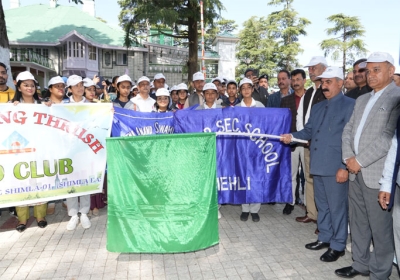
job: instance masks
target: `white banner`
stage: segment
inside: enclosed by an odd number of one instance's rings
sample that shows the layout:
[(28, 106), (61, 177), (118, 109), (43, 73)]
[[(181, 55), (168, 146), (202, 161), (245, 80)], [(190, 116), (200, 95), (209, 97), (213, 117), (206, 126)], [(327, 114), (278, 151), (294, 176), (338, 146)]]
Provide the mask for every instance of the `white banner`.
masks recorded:
[(67, 104), (47, 106), (32, 104), (0, 104), (0, 207), (19, 206), (69, 197), (102, 192), (104, 174), (106, 167), (106, 144), (105, 139), (110, 136), (113, 114), (112, 103), (94, 104), (84, 103), (86, 104)]

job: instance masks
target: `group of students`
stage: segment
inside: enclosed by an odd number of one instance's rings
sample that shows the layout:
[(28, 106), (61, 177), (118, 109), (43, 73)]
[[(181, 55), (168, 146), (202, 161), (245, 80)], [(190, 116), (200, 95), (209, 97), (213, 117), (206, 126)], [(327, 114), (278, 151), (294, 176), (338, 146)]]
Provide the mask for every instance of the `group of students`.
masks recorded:
[[(161, 74), (155, 75), (153, 83), (147, 76), (140, 77), (137, 81), (136, 85), (128, 75), (122, 75), (113, 79), (113, 89), (109, 92), (110, 88), (104, 87), (102, 94), (103, 99), (96, 93), (98, 78), (83, 78), (77, 75), (70, 75), (66, 81), (60, 76), (52, 77), (48, 83), (48, 88), (41, 98), (37, 93), (38, 83), (28, 70), (17, 74), (15, 95), (9, 102), (17, 106), (21, 103), (28, 104), (43, 104), (48, 105), (66, 103), (83, 103), (112, 102), (113, 106), (143, 112), (156, 112), (160, 113), (174, 111), (190, 107), (199, 104), (196, 110), (238, 106), (245, 107), (266, 107), (261, 103), (252, 98), (253, 84), (251, 79), (243, 78), (238, 85), (234, 80), (226, 81), (218, 77), (213, 79), (211, 83), (205, 83), (204, 73), (198, 72), (193, 75), (193, 84), (196, 91), (190, 95), (188, 87), (184, 82), (175, 86), (169, 90), (165, 84), (165, 77)], [(98, 209), (105, 206), (106, 195), (102, 194), (66, 198), (66, 203), (70, 219), (67, 225), (67, 230), (74, 230), (80, 222), (81, 226), (86, 229), (91, 228), (91, 223), (88, 217), (91, 213), (98, 214)], [(44, 229), (47, 225), (46, 216), (48, 212), (47, 203), (36, 203), (38, 204), (15, 207), (19, 222), (15, 229), (21, 233), (26, 229), (29, 218), (29, 206), (34, 206), (34, 216), (39, 227)], [(244, 204), (241, 220), (247, 220), (250, 211), (254, 222), (259, 221), (258, 212), (261, 204)], [(226, 95), (220, 95), (219, 90), (223, 83), (226, 88)], [(158, 89), (152, 92), (152, 87), (157, 83)], [(106, 177), (105, 182), (104, 191), (106, 191)], [(241, 99), (237, 98), (240, 93)]]

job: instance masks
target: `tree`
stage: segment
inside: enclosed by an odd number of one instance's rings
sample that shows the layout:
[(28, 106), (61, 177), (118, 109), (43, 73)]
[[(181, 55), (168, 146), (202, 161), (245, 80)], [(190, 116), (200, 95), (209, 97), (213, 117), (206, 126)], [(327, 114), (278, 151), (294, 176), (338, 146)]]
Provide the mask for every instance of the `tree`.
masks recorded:
[(232, 33), (233, 32), (237, 29), (238, 25), (237, 24), (236, 25), (234, 20), (230, 20), (222, 18), (218, 21), (212, 26), (211, 25), (206, 28), (205, 29), (205, 48), (206, 50), (210, 50), (214, 39), (218, 34), (228, 33)]
[(237, 48), (238, 49), (237, 56), (239, 63), (238, 67), (236, 68), (237, 76), (244, 73), (245, 69), (250, 67), (252, 68), (259, 69), (260, 74), (267, 74), (271, 77), (276, 67), (276, 64), (274, 60), (274, 52), (276, 44), (272, 38), (268, 36), (267, 25), (265, 18), (259, 18), (254, 16), (243, 23), (243, 28), (239, 34), (239, 42)]
[(267, 5), (276, 6), (284, 4), (284, 8), (282, 10), (273, 12), (267, 17), (268, 24), (269, 36), (273, 37), (276, 41), (276, 48), (275, 58), (278, 69), (285, 69), (290, 71), (297, 67), (298, 65), (297, 55), (303, 52), (298, 41), (300, 36), (304, 36), (307, 35), (305, 28), (311, 23), (307, 18), (298, 17), (298, 13), (291, 6), (294, 0), (271, 0)]
[[(200, 11), (200, 5), (198, 0), (182, 0), (160, 1), (126, 0), (117, 1), (122, 9), (119, 16), (120, 22), (126, 33), (125, 44), (127, 47), (131, 46), (146, 29), (150, 25), (154, 25), (158, 27), (160, 33), (164, 35), (187, 40), (189, 47), (189, 56), (187, 64), (188, 68), (188, 79), (191, 80), (193, 73), (198, 72), (198, 45), (199, 33)], [(204, 22), (205, 26), (208, 24), (212, 26), (214, 21), (219, 18), (219, 12), (224, 8), (220, 0), (203, 0), (204, 14)], [(175, 30), (173, 35), (165, 33), (161, 30), (161, 26), (166, 26)]]
[(335, 61), (339, 60), (340, 54), (342, 58), (343, 73), (345, 76), (346, 69), (346, 65), (352, 65), (356, 57), (364, 56), (367, 51), (365, 43), (359, 38), (364, 35), (365, 31), (358, 18), (345, 15), (341, 13), (328, 17), (327, 20), (335, 25), (333, 28), (326, 29), (327, 35), (337, 35), (337, 37), (324, 40), (320, 43), (321, 49), (325, 52), (325, 56), (332, 54), (331, 58)]

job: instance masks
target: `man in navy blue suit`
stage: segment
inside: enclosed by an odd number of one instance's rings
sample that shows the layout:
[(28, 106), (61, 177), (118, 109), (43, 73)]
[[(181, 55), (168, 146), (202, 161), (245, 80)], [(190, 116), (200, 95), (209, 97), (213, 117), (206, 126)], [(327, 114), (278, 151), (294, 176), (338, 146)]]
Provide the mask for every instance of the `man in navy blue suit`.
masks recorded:
[(339, 257), (344, 255), (348, 232), (347, 228), (348, 222), (348, 172), (345, 165), (342, 161), (342, 153), (341, 149), (342, 143), (342, 133), (345, 126), (352, 114), (355, 101), (343, 95), (341, 90), (343, 86), (343, 73), (341, 68), (335, 67), (329, 67), (318, 77), (321, 81), (321, 87), (326, 99), (312, 107), (310, 117), (303, 130), (290, 134), (286, 134), (282, 135), (281, 141), (287, 144), (292, 143), (292, 137), (305, 140), (311, 140), (310, 149), (310, 172), (314, 177), (315, 200), (318, 210), (318, 218), (317, 222), (319, 231), (318, 240), (312, 243), (306, 244), (306, 248), (312, 250), (328, 249), (320, 258), (321, 261), (328, 262), (336, 261)]

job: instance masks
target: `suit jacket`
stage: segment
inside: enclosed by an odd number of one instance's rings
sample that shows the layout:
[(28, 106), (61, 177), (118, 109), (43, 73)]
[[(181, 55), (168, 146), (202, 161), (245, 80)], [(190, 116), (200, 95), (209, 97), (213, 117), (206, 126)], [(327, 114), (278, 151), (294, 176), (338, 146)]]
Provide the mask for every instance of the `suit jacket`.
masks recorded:
[(310, 101), (312, 104), (311, 108), (316, 104), (324, 100), (326, 100), (325, 96), (322, 91), (321, 86), (319, 86), (319, 87), (314, 95), (313, 100), (311, 101), (312, 94), (314, 90), (314, 87), (310, 87), (306, 92), (304, 95), (303, 106), (303, 124), (305, 124), (305, 119), (306, 115), (309, 105)]
[[(279, 91), (275, 93), (271, 94), (268, 99), (267, 105), (266, 107), (278, 108), (282, 107), (280, 106), (281, 102), (281, 92)], [(294, 94), (292, 89), (289, 89), (288, 95)]]
[(204, 98), (201, 96), (200, 96), (195, 92), (191, 94), (190, 94), (187, 100), (188, 100), (188, 103), (189, 107), (193, 106), (197, 104), (200, 104), (200, 98)]
[[(372, 108), (367, 118), (361, 134), (358, 149), (357, 161), (362, 165), (362, 173), (363, 179), (367, 187), (374, 189), (380, 189), (379, 180), (382, 175), (384, 164), (396, 126), (397, 119), (400, 113), (400, 87), (397, 87), (394, 82), (391, 82), (378, 99)], [(352, 115), (343, 132), (342, 141), (343, 159), (347, 159), (355, 156), (354, 139), (363, 114), (366, 106), (371, 96), (369, 92), (357, 98), (355, 107)], [(352, 182), (355, 178), (355, 174), (350, 174), (349, 178)]]
[(257, 87), (259, 88), (254, 87), (254, 89), (252, 93), (252, 98), (257, 101), (261, 102), (266, 108), (269, 96), (268, 91), (264, 88), (260, 86)]
[(368, 93), (372, 91), (372, 88), (371, 88), (367, 85), (361, 88), (357, 87), (349, 91), (346, 95), (347, 96), (351, 98), (356, 99), (362, 95), (366, 93)]
[(346, 169), (341, 157), (342, 135), (343, 130), (353, 111), (355, 101), (340, 93), (329, 100), (325, 100), (317, 104), (312, 107), (310, 117), (303, 130), (293, 133), (293, 137), (306, 140), (311, 140), (310, 147), (310, 173), (314, 175), (323, 176), (335, 176), (339, 168)]
[(297, 131), (296, 126), (296, 120), (297, 112), (295, 94), (291, 94), (287, 96), (286, 96), (283, 98), (281, 98), (280, 108), (289, 108), (292, 114), (291, 131), (291, 132), (295, 132)]

